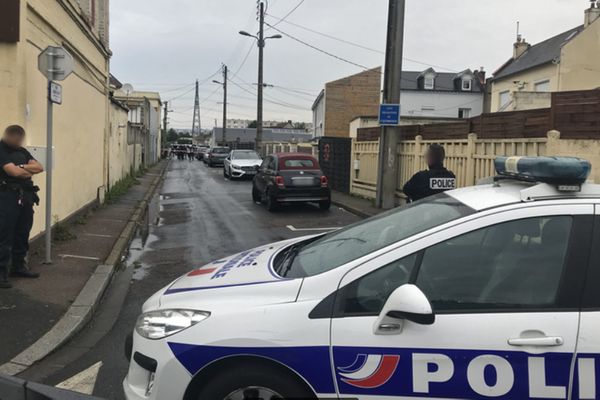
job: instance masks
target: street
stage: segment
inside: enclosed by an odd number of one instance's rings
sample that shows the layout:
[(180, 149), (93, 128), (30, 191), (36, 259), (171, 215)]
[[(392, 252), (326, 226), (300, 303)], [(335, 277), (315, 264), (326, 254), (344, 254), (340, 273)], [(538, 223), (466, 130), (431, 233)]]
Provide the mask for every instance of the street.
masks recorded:
[[(268, 212), (265, 207), (253, 203), (251, 199), (251, 180), (230, 181), (223, 179), (222, 168), (208, 168), (202, 162), (171, 160), (167, 170), (164, 182), (148, 212), (148, 229), (142, 227), (140, 235), (133, 241), (126, 264), (129, 268), (122, 271), (113, 284), (94, 319), (86, 329), (69, 344), (25, 373), (23, 377), (54, 386), (89, 369), (70, 389), (87, 392), (93, 387), (93, 395), (109, 399), (123, 399), (121, 383), (127, 372), (128, 364), (123, 352), (125, 336), (132, 330), (144, 300), (179, 276), (210, 261), (267, 243), (326, 231), (356, 222), (360, 218), (335, 206), (328, 212), (321, 212), (317, 206), (309, 204), (283, 208), (275, 213)], [(114, 299), (120, 295), (126, 296), (122, 307)]]

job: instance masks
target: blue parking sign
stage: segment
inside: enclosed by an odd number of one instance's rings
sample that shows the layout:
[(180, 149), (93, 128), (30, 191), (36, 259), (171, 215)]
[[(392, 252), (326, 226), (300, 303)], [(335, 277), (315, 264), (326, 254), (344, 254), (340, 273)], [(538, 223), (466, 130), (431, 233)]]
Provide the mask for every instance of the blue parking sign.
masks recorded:
[(389, 125), (396, 126), (400, 124), (400, 104), (380, 104), (379, 120), (379, 124), (383, 126)]

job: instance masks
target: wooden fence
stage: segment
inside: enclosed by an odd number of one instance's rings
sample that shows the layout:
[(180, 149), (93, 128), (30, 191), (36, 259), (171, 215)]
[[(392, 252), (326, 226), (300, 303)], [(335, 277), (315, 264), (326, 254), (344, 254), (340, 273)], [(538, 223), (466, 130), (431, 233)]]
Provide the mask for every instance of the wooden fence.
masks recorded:
[[(547, 142), (552, 139), (547, 138), (511, 139), (483, 139), (474, 134), (469, 134), (466, 138), (442, 140), (424, 140), (422, 136), (418, 136), (413, 140), (403, 141), (398, 146), (397, 155), (400, 168), (397, 184), (397, 193), (399, 197), (403, 197), (401, 190), (404, 184), (417, 172), (427, 168), (424, 156), (425, 152), (429, 145), (435, 143), (443, 145), (446, 151), (446, 167), (454, 172), (457, 177), (457, 185), (461, 187), (475, 184), (478, 180), (494, 175), (493, 160), (498, 156), (533, 156), (546, 155)], [(352, 155), (354, 169), (351, 184), (351, 193), (360, 196), (368, 198), (375, 198), (377, 183), (379, 141), (362, 142), (354, 141)]]

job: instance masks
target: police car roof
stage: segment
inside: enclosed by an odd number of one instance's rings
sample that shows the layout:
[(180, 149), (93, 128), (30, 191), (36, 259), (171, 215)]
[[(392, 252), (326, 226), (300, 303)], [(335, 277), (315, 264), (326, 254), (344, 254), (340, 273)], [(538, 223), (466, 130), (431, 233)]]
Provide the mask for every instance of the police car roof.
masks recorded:
[(486, 184), (462, 188), (446, 192), (447, 194), (468, 206), (478, 211), (510, 204), (532, 201), (541, 200), (585, 198), (600, 200), (600, 185), (588, 183), (582, 185), (580, 191), (574, 192), (569, 192), (559, 191), (557, 186), (543, 183), (532, 183), (515, 180), (501, 180), (492, 184)]

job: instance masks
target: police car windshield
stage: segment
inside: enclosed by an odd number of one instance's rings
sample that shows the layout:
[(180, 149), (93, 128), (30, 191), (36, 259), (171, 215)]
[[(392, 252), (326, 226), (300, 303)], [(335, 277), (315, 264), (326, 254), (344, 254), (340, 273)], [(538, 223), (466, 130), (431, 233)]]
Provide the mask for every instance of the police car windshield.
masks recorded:
[(293, 260), (286, 259), (276, 260), (276, 269), (278, 273), (288, 278), (299, 278), (313, 276), (333, 269), (416, 234), (459, 218), (475, 213), (475, 211), (459, 201), (445, 194), (439, 194), (428, 198), (382, 214), (374, 218), (355, 224), (312, 241), (295, 250)]

